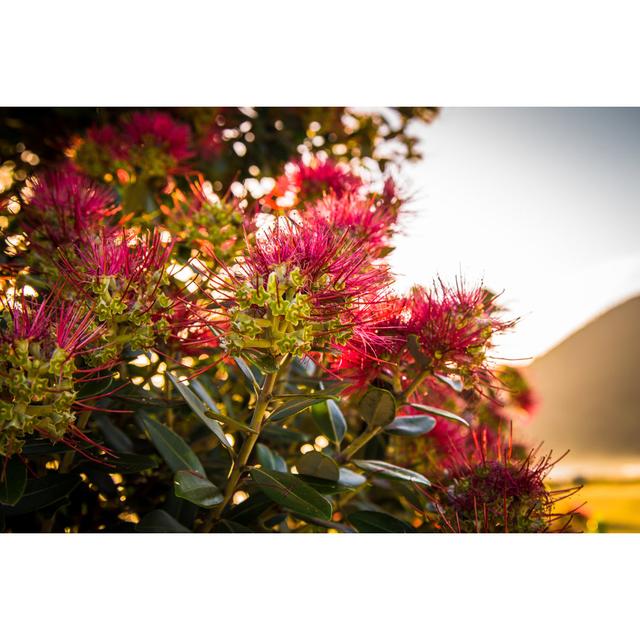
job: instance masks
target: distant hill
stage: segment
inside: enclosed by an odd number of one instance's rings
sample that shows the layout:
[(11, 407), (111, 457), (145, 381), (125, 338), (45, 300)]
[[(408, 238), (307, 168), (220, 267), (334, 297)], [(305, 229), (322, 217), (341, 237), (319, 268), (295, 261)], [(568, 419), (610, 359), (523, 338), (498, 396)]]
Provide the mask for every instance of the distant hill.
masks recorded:
[(545, 449), (552, 448), (557, 454), (571, 448), (570, 460), (601, 458), (640, 457), (640, 297), (636, 297), (601, 315), (543, 356), (535, 360), (525, 372), (539, 395), (541, 404), (531, 425), (520, 431), (531, 442), (545, 441)]

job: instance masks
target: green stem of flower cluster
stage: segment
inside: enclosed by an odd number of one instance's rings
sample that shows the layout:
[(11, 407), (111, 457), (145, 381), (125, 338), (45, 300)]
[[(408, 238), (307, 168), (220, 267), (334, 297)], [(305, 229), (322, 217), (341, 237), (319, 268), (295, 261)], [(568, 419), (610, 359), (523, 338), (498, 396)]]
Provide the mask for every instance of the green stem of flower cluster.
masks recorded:
[(340, 457), (343, 462), (348, 462), (357, 452), (382, 431), (382, 427), (367, 427), (359, 436), (355, 438), (347, 448), (345, 448)]
[(397, 399), (405, 402), (432, 373), (429, 369), (426, 369), (421, 372), (411, 383), (404, 392), (403, 391)]
[[(350, 461), (356, 453), (384, 429), (381, 427), (373, 427), (369, 426), (357, 437), (353, 441), (342, 453), (340, 457), (341, 461), (346, 462)], [(394, 388), (397, 401), (404, 403), (432, 373), (428, 369), (420, 372), (405, 391), (397, 392), (397, 386), (394, 380)]]
[(244, 441), (231, 474), (226, 484), (223, 501), (212, 510), (202, 529), (203, 532), (210, 532), (216, 522), (232, 498), (252, 452), (259, 438), (275, 386), (282, 371), (286, 369), (291, 356), (285, 355), (275, 372), (266, 375), (260, 390), (250, 424), (251, 431)]

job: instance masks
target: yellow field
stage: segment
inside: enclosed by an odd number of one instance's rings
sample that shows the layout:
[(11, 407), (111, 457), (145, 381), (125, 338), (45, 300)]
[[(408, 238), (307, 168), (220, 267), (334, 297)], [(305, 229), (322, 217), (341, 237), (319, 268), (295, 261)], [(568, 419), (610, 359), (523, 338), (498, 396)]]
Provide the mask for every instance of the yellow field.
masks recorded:
[(618, 481), (597, 480), (588, 482), (580, 492), (565, 502), (560, 502), (563, 512), (579, 505), (583, 502), (588, 503), (579, 511), (583, 517), (576, 518), (576, 526), (587, 532), (640, 532), (640, 480)]

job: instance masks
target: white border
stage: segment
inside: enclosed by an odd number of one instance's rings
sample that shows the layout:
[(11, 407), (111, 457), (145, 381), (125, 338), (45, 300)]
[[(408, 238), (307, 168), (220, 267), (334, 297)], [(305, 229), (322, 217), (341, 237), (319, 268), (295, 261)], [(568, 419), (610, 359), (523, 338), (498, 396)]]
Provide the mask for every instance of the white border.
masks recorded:
[(302, 638), (312, 640), (355, 638), (590, 638), (616, 638), (637, 637), (637, 580), (640, 570), (637, 536), (629, 535), (388, 535), (112, 535), (9, 535), (1, 538), (2, 574), (0, 585), (3, 636), (9, 637), (87, 639), (140, 638)]
[[(16, 2), (2, 6), (3, 105), (306, 105), (310, 104), (575, 105), (638, 105), (638, 22), (633, 3), (542, 0), (532, 3), (506, 1), (345, 0), (220, 3), (181, 1), (91, 3), (71, 0)], [(624, 638), (637, 636), (637, 579), (640, 567), (637, 536), (282, 536), (68, 536), (0, 535), (0, 597), (3, 636), (14, 638), (226, 638), (451, 638)]]
[(604, 3), (591, 0), (538, 0), (534, 3), (510, 0), (350, 0), (326, 0), (319, 2), (243, 0), (239, 3), (218, 3), (201, 0), (156, 0), (152, 2), (121, 0), (91, 3), (81, 0), (32, 0), (26, 5), (15, 0), (2, 7), (3, 90), (0, 103), (18, 105), (319, 105), (396, 105), (433, 104), (456, 106), (638, 105), (637, 69), (638, 49), (636, 3), (614, 0)]

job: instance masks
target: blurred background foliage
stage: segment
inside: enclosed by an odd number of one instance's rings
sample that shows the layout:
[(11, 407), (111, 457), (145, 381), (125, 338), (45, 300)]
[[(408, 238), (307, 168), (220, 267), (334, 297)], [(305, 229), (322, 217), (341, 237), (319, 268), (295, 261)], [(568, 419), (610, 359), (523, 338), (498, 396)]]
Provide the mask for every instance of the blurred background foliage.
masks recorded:
[[(234, 180), (277, 175), (288, 160), (307, 151), (323, 151), (336, 160), (353, 161), (375, 171), (384, 171), (394, 164), (421, 159), (417, 137), (410, 132), (412, 121), (430, 122), (438, 115), (438, 109), (431, 107), (412, 107), (388, 108), (365, 112), (344, 107), (318, 107), (184, 108), (163, 108), (178, 120), (190, 124), (197, 153), (189, 162), (192, 167), (208, 176), (215, 176), (214, 189), (221, 192)], [(145, 108), (6, 108), (0, 109), (0, 193), (4, 196), (19, 198), (20, 189), (35, 167), (41, 168), (62, 161), (71, 140), (83, 135), (87, 129), (115, 124), (130, 112), (144, 112)]]

